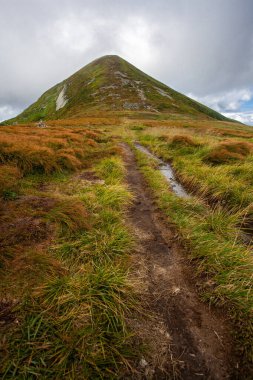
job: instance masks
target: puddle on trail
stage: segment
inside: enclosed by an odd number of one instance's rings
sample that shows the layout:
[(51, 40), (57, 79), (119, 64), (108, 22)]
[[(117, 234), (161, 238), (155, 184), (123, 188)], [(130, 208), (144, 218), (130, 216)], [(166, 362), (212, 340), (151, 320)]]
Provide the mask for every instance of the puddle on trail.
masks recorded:
[(176, 195), (183, 198), (187, 198), (191, 196), (188, 194), (181, 184), (177, 181), (175, 177), (174, 172), (170, 164), (164, 162), (164, 161), (157, 157), (153, 154), (146, 148), (138, 143), (135, 143), (135, 147), (142, 152), (151, 157), (159, 164), (159, 169), (166, 179), (170, 184), (172, 189)]

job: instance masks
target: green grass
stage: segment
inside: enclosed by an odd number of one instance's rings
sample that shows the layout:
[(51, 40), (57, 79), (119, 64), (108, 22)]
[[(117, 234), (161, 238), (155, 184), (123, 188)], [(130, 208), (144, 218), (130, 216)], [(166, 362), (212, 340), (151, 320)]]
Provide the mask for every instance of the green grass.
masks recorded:
[[(141, 171), (152, 190), (159, 208), (167, 215), (169, 222), (174, 224), (181, 236), (195, 265), (196, 273), (202, 277), (202, 297), (213, 304), (224, 305), (229, 310), (231, 317), (236, 325), (235, 334), (243, 351), (249, 360), (253, 362), (253, 343), (252, 339), (253, 327), (252, 321), (253, 313), (253, 298), (252, 283), (253, 261), (251, 250), (239, 242), (237, 225), (241, 222), (241, 213), (227, 212), (220, 206), (211, 209), (202, 201), (195, 197), (184, 199), (178, 197), (169, 191), (168, 184), (163, 176), (143, 153), (136, 151), (137, 160)], [(203, 284), (203, 276), (207, 277)]]
[(204, 162), (204, 158), (210, 150), (209, 144), (212, 144), (212, 137), (203, 138), (197, 137), (193, 133), (189, 135), (192, 136), (197, 146), (193, 146), (176, 144), (165, 136), (139, 135), (139, 139), (142, 144), (146, 146), (159, 156), (166, 160), (172, 161), (175, 170), (182, 183), (184, 183), (189, 190), (214, 201), (225, 202), (224, 204), (229, 208), (241, 210), (245, 208), (245, 214), (247, 214), (247, 208), (253, 203), (253, 193), (252, 180), (250, 173), (252, 170), (252, 155), (250, 155), (240, 162), (235, 162), (212, 166)]
[(125, 171), (123, 162), (117, 157), (113, 158), (111, 158), (103, 160), (96, 168), (96, 172), (101, 176), (103, 177), (106, 183), (111, 185), (116, 184), (122, 181), (124, 177)]
[(15, 311), (19, 323), (6, 335), (4, 355), (2, 359), (2, 379), (69, 378), (74, 379), (95, 378), (118, 378), (119, 371), (129, 366), (129, 360), (138, 354), (132, 343), (132, 339), (126, 321), (137, 308), (136, 297), (128, 279), (128, 265), (127, 254), (134, 243), (131, 235), (124, 223), (124, 212), (133, 197), (123, 182), (125, 170), (120, 157), (103, 158), (96, 166), (96, 171), (106, 184), (89, 184), (78, 186), (73, 195), (64, 197), (45, 215), (46, 219), (58, 226), (57, 239), (55, 243), (49, 250), (48, 254), (58, 262), (59, 271), (47, 271), (39, 284), (29, 291), (23, 301), (17, 304)]

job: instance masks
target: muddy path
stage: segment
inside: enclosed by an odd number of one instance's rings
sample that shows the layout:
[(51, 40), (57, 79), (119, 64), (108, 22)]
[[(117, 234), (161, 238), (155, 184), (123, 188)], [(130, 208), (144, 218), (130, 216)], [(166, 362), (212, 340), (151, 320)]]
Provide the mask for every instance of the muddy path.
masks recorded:
[(141, 284), (141, 295), (147, 309), (153, 317), (146, 322), (145, 326), (136, 324), (133, 328), (138, 332), (139, 336), (150, 343), (150, 353), (146, 353), (138, 366), (138, 375), (134, 378), (149, 379), (170, 379), (175, 378), (192, 380), (197, 379), (237, 379), (237, 361), (231, 352), (232, 343), (229, 332), (229, 323), (221, 313), (212, 311), (199, 299), (194, 284), (192, 272), (174, 229), (169, 227), (162, 214), (155, 205), (151, 195), (141, 174), (138, 170), (133, 153), (127, 145), (122, 144), (127, 170), (127, 181), (135, 196), (135, 201), (129, 212), (129, 220), (137, 239), (137, 247), (132, 256), (134, 276)]

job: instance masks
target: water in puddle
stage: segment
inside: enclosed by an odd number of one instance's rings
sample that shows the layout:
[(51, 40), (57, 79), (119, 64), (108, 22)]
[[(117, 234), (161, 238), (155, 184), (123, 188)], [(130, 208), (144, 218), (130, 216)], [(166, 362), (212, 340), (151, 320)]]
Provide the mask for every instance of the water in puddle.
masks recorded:
[(148, 150), (148, 149), (141, 145), (137, 143), (135, 143), (135, 147), (142, 152), (151, 157), (159, 164), (159, 169), (169, 183), (174, 193), (178, 196), (183, 198), (187, 198), (190, 197), (190, 196), (183, 187), (176, 179), (174, 173), (174, 172), (170, 164), (166, 163), (162, 160), (157, 157)]

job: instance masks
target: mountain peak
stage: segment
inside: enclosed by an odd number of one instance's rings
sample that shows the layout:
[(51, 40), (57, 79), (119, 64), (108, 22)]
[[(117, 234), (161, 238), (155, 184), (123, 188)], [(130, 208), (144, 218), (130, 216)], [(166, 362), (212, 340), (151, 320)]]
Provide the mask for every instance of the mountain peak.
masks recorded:
[(123, 60), (120, 56), (116, 55), (105, 55), (100, 57), (99, 57), (92, 61), (90, 64), (98, 63), (103, 64), (107, 64), (109, 62), (118, 62), (122, 60)]
[(18, 116), (10, 121), (24, 122), (35, 121), (41, 119), (51, 119), (75, 117), (81, 117), (91, 113), (102, 112), (124, 113), (135, 112), (142, 112), (156, 114), (166, 114), (170, 117), (177, 116), (191, 118), (211, 118), (221, 120), (226, 120), (226, 118), (217, 112), (179, 93), (171, 88), (149, 76), (122, 58), (117, 55), (106, 55), (96, 59), (75, 73), (71, 76), (47, 91), (33, 104), (24, 111)]
[(105, 55), (98, 58), (96, 59), (101, 60), (111, 59), (114, 60), (118, 61), (116, 60), (121, 60), (122, 58), (118, 55), (113, 54), (111, 55)]

